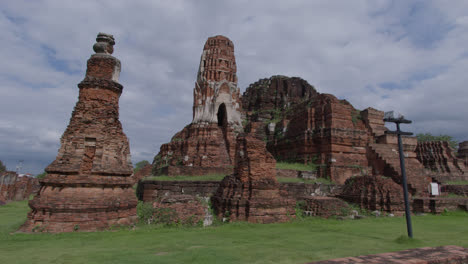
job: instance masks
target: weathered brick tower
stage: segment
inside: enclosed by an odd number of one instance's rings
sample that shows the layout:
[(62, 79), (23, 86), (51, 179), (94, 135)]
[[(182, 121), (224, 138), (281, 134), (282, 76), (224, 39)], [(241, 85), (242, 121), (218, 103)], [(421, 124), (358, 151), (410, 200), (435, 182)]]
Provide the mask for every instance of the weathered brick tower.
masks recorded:
[(97, 43), (92, 47), (96, 53), (88, 60), (86, 76), (79, 85), (79, 97), (68, 126), (61, 139), (61, 145), (56, 159), (45, 169), (48, 174), (41, 182), (41, 188), (36, 197), (28, 203), (31, 208), (27, 220), (20, 230), (26, 232), (42, 231), (51, 232), (89, 231), (104, 229), (113, 225), (127, 225), (136, 222), (136, 210), (137, 200), (132, 187), (134, 183), (132, 166), (130, 156), (129, 142), (122, 130), (122, 126), (119, 120), (119, 100), (123, 87), (118, 81), (121, 68), (120, 61), (111, 55), (113, 51), (114, 39), (112, 35), (99, 33), (97, 37)]
[(209, 37), (204, 46), (194, 90), (193, 121), (181, 131), (174, 135), (171, 142), (162, 145), (159, 153), (155, 158), (153, 164), (153, 174), (166, 174), (201, 175), (209, 173), (222, 173), (232, 170), (235, 154), (235, 138), (237, 133), (242, 131), (240, 90), (237, 86), (236, 65), (233, 42), (223, 36)]
[(194, 90), (193, 123), (201, 124), (206, 123), (210, 124), (215, 123), (221, 124), (225, 122), (231, 127), (238, 131), (242, 130), (242, 124), (240, 110), (239, 88), (237, 87), (236, 64), (234, 53), (234, 45), (229, 39), (223, 36), (216, 36), (208, 39), (205, 44), (200, 63), (197, 79)]

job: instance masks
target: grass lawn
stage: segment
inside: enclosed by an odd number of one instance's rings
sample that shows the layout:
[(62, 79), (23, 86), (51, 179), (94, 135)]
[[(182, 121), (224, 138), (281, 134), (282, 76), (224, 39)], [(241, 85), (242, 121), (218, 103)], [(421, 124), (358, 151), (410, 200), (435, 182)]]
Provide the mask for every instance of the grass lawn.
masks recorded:
[(449, 213), (443, 217), (430, 215), (413, 217), (414, 240), (405, 239), (406, 227), (404, 218), (368, 218), (360, 220), (328, 220), (313, 218), (280, 224), (258, 224), (236, 223), (204, 228), (200, 227), (188, 228), (181, 227), (137, 226), (136, 230), (121, 229), (116, 231), (108, 231), (89, 233), (44, 234), (12, 234), (24, 221), (28, 210), (26, 202), (16, 202), (0, 207), (0, 263), (178, 263), (304, 263), (317, 260), (401, 250), (416, 247), (447, 245), (456, 245), (468, 247), (468, 214), (464, 212)]
[(276, 164), (276, 168), (279, 169), (297, 170), (302, 171), (315, 171), (317, 166), (316, 164), (312, 163), (306, 164), (300, 163), (296, 163), (282, 162), (278, 161)]
[(468, 181), (464, 181), (460, 180), (461, 181), (449, 181), (444, 184), (451, 185), (468, 185)]
[(298, 178), (280, 177), (276, 177), (279, 183), (306, 183), (311, 184), (315, 183), (330, 184), (334, 184), (329, 180), (324, 178), (310, 179)]

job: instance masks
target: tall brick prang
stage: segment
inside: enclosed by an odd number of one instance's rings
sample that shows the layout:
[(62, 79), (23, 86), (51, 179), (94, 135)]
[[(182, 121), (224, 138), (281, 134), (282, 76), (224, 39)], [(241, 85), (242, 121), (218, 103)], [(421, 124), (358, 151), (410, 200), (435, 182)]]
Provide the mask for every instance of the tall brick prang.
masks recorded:
[[(200, 61), (200, 64), (194, 91), (193, 119), (192, 123), (203, 124), (228, 122), (226, 123), (237, 131), (242, 130), (241, 112), (240, 98), (240, 89), (237, 87), (236, 64), (234, 53), (234, 45), (229, 39), (223, 36), (216, 36), (208, 39), (204, 47)], [(226, 114), (222, 117), (220, 111), (224, 104)]]
[(86, 76), (82, 82), (78, 84), (79, 90), (79, 97), (68, 126), (61, 139), (61, 145), (56, 159), (46, 169), (47, 175), (41, 182), (41, 188), (36, 197), (28, 203), (31, 208), (27, 220), (20, 230), (26, 232), (40, 231), (53, 232), (88, 231), (104, 229), (113, 225), (127, 225), (136, 222), (136, 210), (137, 200), (132, 187), (134, 181), (128, 139), (123, 132), (119, 117), (119, 100), (123, 87), (118, 81), (121, 68), (121, 62), (111, 55), (113, 51), (114, 39), (112, 35), (99, 33), (93, 48), (96, 53), (88, 60)]
[(153, 174), (166, 174), (201, 175), (209, 173), (221, 173), (231, 171), (234, 160), (236, 134), (242, 131), (240, 90), (237, 86), (236, 65), (234, 53), (234, 46), (231, 40), (223, 36), (209, 37), (204, 46), (194, 89), (193, 118), (192, 123), (176, 134), (169, 143), (162, 145), (159, 153), (155, 158), (153, 164)]

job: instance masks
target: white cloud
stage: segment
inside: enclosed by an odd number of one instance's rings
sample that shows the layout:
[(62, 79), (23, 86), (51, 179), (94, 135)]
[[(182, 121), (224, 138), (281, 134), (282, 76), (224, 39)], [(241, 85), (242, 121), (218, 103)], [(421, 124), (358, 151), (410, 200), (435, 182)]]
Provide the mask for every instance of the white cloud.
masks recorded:
[[(445, 133), (466, 141), (468, 114), (465, 106), (468, 100), (466, 69), (468, 65), (468, 30), (466, 1), (412, 1), (369, 0), (345, 1), (178, 1), (29, 1), (11, 0), (3, 3), (0, 9), (0, 39), (2, 43), (0, 69), (0, 158), (12, 170), (19, 159), (24, 159), (25, 166), (37, 173), (55, 158), (59, 144), (59, 138), (65, 129), (78, 95), (76, 84), (83, 79), (87, 60), (91, 54), (95, 36), (100, 31), (114, 34), (116, 43), (114, 55), (122, 61), (121, 83), (125, 86), (120, 102), (120, 118), (130, 142), (134, 162), (144, 159), (151, 160), (161, 145), (192, 120), (192, 93), (202, 48), (207, 37), (219, 34), (227, 36), (234, 42), (241, 90), (256, 80), (278, 74), (302, 77), (315, 86), (319, 92), (335, 94), (338, 98), (345, 98), (358, 108), (373, 107), (385, 110), (396, 109), (415, 121), (408, 129), (417, 132)], [(385, 84), (400, 86), (405, 89), (385, 89)]]

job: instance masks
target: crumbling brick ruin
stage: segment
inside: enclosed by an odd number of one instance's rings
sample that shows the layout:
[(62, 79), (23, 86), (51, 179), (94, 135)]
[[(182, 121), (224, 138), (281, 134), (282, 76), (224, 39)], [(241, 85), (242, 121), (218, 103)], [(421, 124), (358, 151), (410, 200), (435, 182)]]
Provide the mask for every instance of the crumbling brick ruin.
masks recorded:
[[(398, 152), (397, 136), (384, 133), (388, 130), (383, 122), (384, 112), (371, 108), (360, 111), (356, 109), (346, 100), (339, 100), (333, 95), (320, 93), (303, 79), (278, 75), (257, 81), (249, 86), (241, 98), (237, 86), (235, 62), (232, 42), (225, 37), (217, 36), (208, 39), (205, 45), (200, 64), (200, 68), (194, 92), (193, 122), (173, 137), (170, 143), (164, 144), (153, 162), (153, 174), (184, 175), (201, 175), (214, 172), (230, 173), (234, 164), (234, 141), (236, 134), (244, 129), (249, 136), (266, 142), (267, 149), (278, 161), (313, 163), (318, 164), (317, 177), (327, 178), (336, 184), (346, 184), (348, 179), (365, 176), (364, 182), (369, 185), (366, 192), (354, 188), (352, 183), (342, 198), (352, 201), (359, 197), (362, 206), (368, 208), (384, 208), (377, 204), (372, 189), (386, 189), (376, 185), (390, 182), (393, 191), (402, 181)], [(416, 137), (403, 137), (403, 143), (410, 194), (424, 197), (428, 195), (429, 174), (418, 159), (415, 151), (417, 143)], [(400, 202), (391, 196), (377, 203), (393, 204)], [(377, 177), (372, 184), (368, 178)], [(241, 117), (245, 117), (242, 128)], [(380, 176), (384, 176), (386, 180), (380, 180)]]
[[(201, 221), (206, 212), (194, 196), (198, 191), (206, 198), (210, 196), (217, 216), (231, 221), (240, 220), (263, 223), (288, 221), (294, 214), (295, 201), (306, 201), (310, 213), (327, 217), (344, 208), (342, 201), (336, 198), (320, 198), (328, 195), (359, 204), (362, 208), (392, 212), (403, 212), (402, 180), (396, 135), (386, 134), (383, 112), (372, 108), (357, 110), (347, 100), (341, 100), (330, 94), (321, 93), (301, 78), (276, 75), (251, 84), (242, 96), (237, 86), (236, 65), (233, 42), (223, 36), (209, 37), (203, 49), (194, 90), (193, 121), (174, 136), (169, 143), (162, 145), (151, 166), (147, 166), (134, 175), (130, 158), (129, 144), (119, 120), (118, 105), (123, 86), (118, 83), (121, 62), (112, 56), (114, 40), (111, 35), (100, 33), (93, 48), (96, 52), (88, 61), (86, 77), (79, 85), (79, 97), (68, 126), (61, 139), (61, 145), (56, 160), (46, 168), (47, 176), (41, 180), (38, 195), (29, 203), (32, 210), (20, 230), (26, 232), (36, 231), (61, 232), (99, 230), (115, 225), (129, 225), (136, 221), (136, 197), (131, 187), (135, 182), (150, 174), (187, 175), (205, 175), (211, 173), (229, 174), (220, 182), (181, 184), (171, 182), (142, 185), (137, 189), (140, 199), (155, 202), (153, 206), (176, 212), (180, 221), (191, 220)], [(423, 211), (441, 209), (427, 208), (432, 202), (427, 189), (430, 181), (445, 173), (465, 175), (466, 169), (444, 143), (418, 143), (415, 137), (403, 136), (403, 145), (410, 196), (420, 199), (412, 205)], [(327, 192), (320, 191), (323, 186), (300, 187), (289, 184), (279, 184), (276, 178), (276, 160), (317, 164), (318, 170), (308, 176), (327, 178), (339, 187), (329, 187)], [(459, 157), (466, 160), (468, 144), (460, 144)], [(290, 177), (298, 177), (304, 173), (282, 171)], [(192, 218), (189, 211), (197, 211)], [(446, 201), (436, 200), (441, 205)]]
[(19, 175), (13, 171), (8, 171), (0, 174), (0, 205), (10, 201), (19, 201), (23, 200), (28, 199), (31, 194), (35, 194), (39, 189), (39, 183), (37, 178)]
[(403, 196), (402, 186), (398, 184), (390, 178), (380, 176), (360, 176), (348, 179), (344, 186), (343, 191), (339, 196), (342, 199), (360, 206), (360, 208), (366, 209), (372, 211), (377, 210), (402, 215), (405, 211)]
[(240, 91), (237, 86), (236, 65), (233, 42), (223, 36), (211, 37), (206, 41), (200, 61), (200, 65), (194, 90), (193, 121), (181, 131), (174, 135), (170, 143), (163, 144), (158, 155), (153, 160), (153, 175), (166, 174), (201, 175), (211, 173), (228, 173), (232, 171), (232, 166), (234, 161), (235, 143), (236, 134), (242, 131), (240, 97)]
[(237, 221), (237, 220), (261, 223), (284, 222), (289, 220), (294, 214), (294, 209), (295, 201), (281, 196), (279, 185), (276, 179), (275, 167), (276, 162), (272, 155), (267, 151), (264, 142), (253, 137), (240, 135), (237, 139), (235, 160), (236, 164), (234, 174), (225, 177), (222, 181), (216, 193), (212, 198), (213, 207), (216, 213), (219, 218), (227, 218), (231, 221)]
[(19, 230), (25, 232), (43, 231), (50, 232), (92, 231), (110, 227), (114, 225), (128, 225), (136, 222), (136, 208), (137, 202), (132, 185), (136, 182), (132, 176), (133, 170), (130, 157), (129, 141), (122, 130), (122, 126), (119, 120), (119, 100), (123, 87), (118, 81), (120, 70), (120, 61), (111, 55), (113, 51), (114, 39), (112, 35), (99, 33), (93, 48), (96, 53), (88, 60), (86, 76), (79, 85), (79, 97), (68, 126), (61, 139), (61, 145), (56, 159), (45, 169), (48, 174), (40, 181), (41, 187), (37, 196), (28, 203), (32, 210), (28, 213), (28, 219)]
[(464, 142), (459, 143), (458, 156), (458, 158), (462, 160), (467, 168), (468, 166), (468, 141), (464, 141)]
[(457, 175), (464, 174), (468, 173), (464, 164), (463, 160), (456, 158), (454, 151), (450, 146), (448, 142), (444, 141), (431, 141), (429, 142), (418, 142), (416, 150), (418, 160), (422, 163), (424, 167), (439, 175), (444, 174), (451, 175)]
[(277, 160), (303, 162), (314, 162), (321, 165), (318, 172), (321, 177), (325, 177), (342, 184), (349, 177), (359, 175), (364, 171), (369, 171), (366, 155), (366, 147), (370, 136), (359, 111), (355, 109), (345, 100), (339, 100), (332, 95), (318, 93), (308, 82), (296, 77), (274, 76), (268, 79), (262, 79), (248, 87), (242, 98), (244, 108), (247, 112), (247, 130), (267, 140), (267, 147)]
[[(308, 82), (296, 77), (274, 76), (268, 79), (262, 79), (248, 87), (242, 98), (244, 108), (247, 113), (248, 126), (245, 130), (267, 141), (268, 150), (279, 160), (302, 162), (306, 163), (311, 162), (319, 164), (318, 175), (343, 185), (346, 180), (352, 177), (367, 175), (382, 175), (393, 178), (397, 182), (401, 181), (397, 152), (396, 136), (384, 134), (387, 129), (384, 125), (383, 117), (384, 113), (372, 108), (368, 108), (362, 111), (356, 110), (347, 100), (339, 100), (334, 95), (318, 93)], [(424, 193), (428, 180), (424, 175), (423, 168), (415, 158), (416, 138), (406, 137), (404, 141), (405, 153), (408, 157), (407, 165), (411, 175), (410, 183), (413, 193)]]

